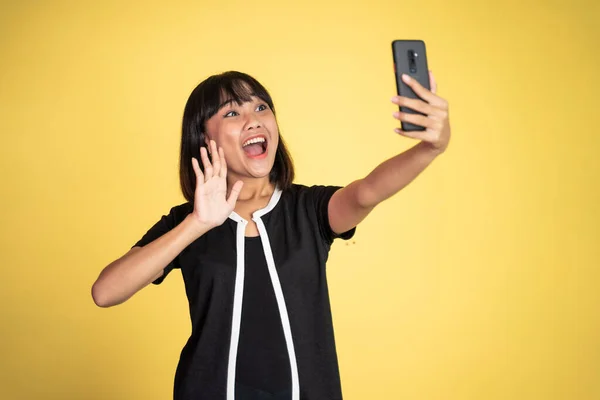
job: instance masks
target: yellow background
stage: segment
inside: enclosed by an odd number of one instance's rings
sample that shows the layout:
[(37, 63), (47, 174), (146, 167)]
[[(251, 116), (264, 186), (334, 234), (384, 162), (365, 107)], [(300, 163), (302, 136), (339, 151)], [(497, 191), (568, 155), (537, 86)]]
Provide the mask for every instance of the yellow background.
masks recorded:
[(232, 69), (248, 72), (264, 83), (274, 97), (282, 133), (295, 157), (298, 183), (347, 184), (415, 143), (394, 133), (391, 40), (405, 38), (426, 40), (430, 67), (439, 82), (439, 94), (449, 100), (453, 138), (448, 150), (409, 187), (379, 207), (360, 226), (353, 242), (335, 244), (329, 260), (329, 281), (345, 399), (600, 399), (600, 169), (599, 78), (600, 8), (597, 1), (476, 2), (431, 0), (408, 2), (374, 0), (357, 3), (347, 2), (267, 0), (263, 1), (85, 2), (47, 1), (2, 2), (0, 13), (1, 250), (2, 273), (0, 295), (0, 399), (170, 399), (176, 365), (190, 328), (183, 284), (178, 270), (160, 286), (147, 288), (119, 307), (101, 310), (93, 304), (89, 289), (102, 268), (128, 250), (162, 214), (181, 201), (177, 173), (179, 137), (183, 107), (191, 90), (208, 75)]

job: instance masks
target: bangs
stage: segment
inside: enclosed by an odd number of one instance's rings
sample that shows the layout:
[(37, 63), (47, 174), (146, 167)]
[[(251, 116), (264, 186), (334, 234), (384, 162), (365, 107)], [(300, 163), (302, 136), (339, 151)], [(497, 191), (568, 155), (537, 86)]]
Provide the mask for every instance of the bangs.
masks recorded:
[(217, 113), (220, 108), (230, 102), (235, 102), (239, 105), (252, 101), (253, 96), (257, 97), (267, 103), (273, 112), (275, 112), (271, 98), (267, 91), (259, 82), (244, 74), (231, 72), (218, 76), (214, 76), (206, 84), (202, 103), (205, 110), (205, 120), (209, 119)]

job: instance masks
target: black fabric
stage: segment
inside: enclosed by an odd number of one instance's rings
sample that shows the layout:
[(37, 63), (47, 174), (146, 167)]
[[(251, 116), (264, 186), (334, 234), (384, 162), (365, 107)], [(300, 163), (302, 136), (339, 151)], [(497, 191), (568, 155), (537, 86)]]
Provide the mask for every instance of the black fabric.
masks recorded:
[[(284, 191), (277, 205), (261, 218), (266, 227), (289, 316), (299, 375), (301, 400), (340, 400), (342, 396), (325, 267), (331, 244), (337, 236), (347, 240), (354, 235), (355, 228), (338, 236), (330, 229), (328, 221), (328, 204), (331, 197), (339, 187), (295, 185)], [(175, 377), (174, 400), (214, 400), (226, 398), (226, 388), (236, 266), (236, 222), (228, 218), (222, 225), (211, 230), (187, 247), (165, 268), (163, 276), (153, 283), (160, 284), (173, 268), (181, 268), (189, 303), (192, 332), (182, 351)], [(144, 246), (167, 232), (181, 222), (194, 208), (189, 202), (174, 208), (147, 232), (135, 246)]]
[(279, 311), (260, 237), (254, 237), (245, 239), (245, 274), (240, 334), (236, 367), (236, 386), (240, 384), (248, 388), (254, 388), (267, 393), (275, 393), (282, 392), (291, 387), (291, 367)]
[(292, 392), (291, 388), (274, 393), (269, 392), (251, 387), (242, 384), (236, 383), (235, 400), (288, 400), (292, 399)]

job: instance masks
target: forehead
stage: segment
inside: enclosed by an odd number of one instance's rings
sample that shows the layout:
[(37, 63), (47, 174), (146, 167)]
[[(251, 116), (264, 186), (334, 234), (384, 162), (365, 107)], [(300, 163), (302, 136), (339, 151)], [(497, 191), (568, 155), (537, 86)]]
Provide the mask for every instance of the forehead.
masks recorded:
[(222, 104), (234, 101), (240, 104), (246, 102), (252, 101), (252, 98), (256, 96), (256, 91), (249, 82), (238, 79), (236, 80), (222, 82), (217, 89), (218, 91), (219, 104)]
[(231, 103), (236, 103), (239, 105), (250, 102), (254, 102), (262, 100), (254, 93), (250, 93), (246, 96), (241, 97), (225, 93), (220, 94), (218, 109), (228, 106), (233, 104)]

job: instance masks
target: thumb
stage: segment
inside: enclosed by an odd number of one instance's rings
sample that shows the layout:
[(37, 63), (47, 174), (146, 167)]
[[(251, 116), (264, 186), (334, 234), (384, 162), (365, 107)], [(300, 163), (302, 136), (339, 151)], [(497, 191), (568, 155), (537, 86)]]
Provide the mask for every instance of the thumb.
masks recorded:
[(231, 190), (229, 198), (228, 197), (227, 202), (231, 208), (234, 208), (240, 193), (243, 186), (243, 181), (237, 181), (233, 186)]

